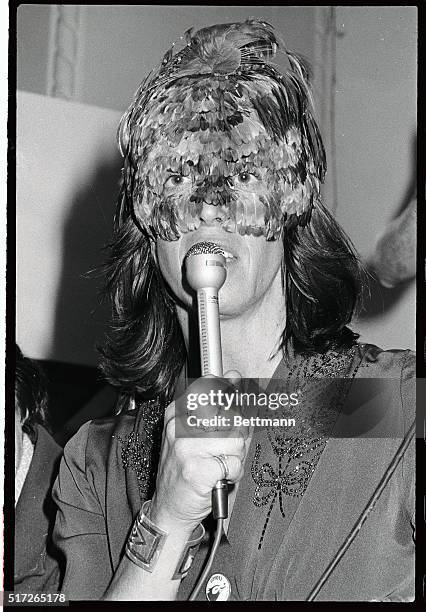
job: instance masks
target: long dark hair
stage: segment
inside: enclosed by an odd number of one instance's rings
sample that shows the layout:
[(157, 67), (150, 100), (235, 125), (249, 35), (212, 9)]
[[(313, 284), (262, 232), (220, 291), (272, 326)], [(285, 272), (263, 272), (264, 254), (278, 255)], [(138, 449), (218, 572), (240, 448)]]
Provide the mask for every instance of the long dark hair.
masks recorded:
[(351, 321), (354, 313), (358, 306), (362, 287), (363, 268), (349, 238), (330, 213), (318, 200), (312, 211), (310, 222), (304, 226), (297, 225), (286, 232), (283, 237), (284, 252), (283, 267), (285, 282), (286, 308), (286, 322), (282, 337), (282, 348), (285, 349), (291, 342), (296, 352), (310, 354), (317, 352), (321, 353), (333, 347), (339, 349), (353, 345), (359, 336), (347, 327)]
[(18, 345), (15, 345), (15, 352), (16, 356), (15, 367), (15, 402), (20, 414), (23, 431), (28, 434), (31, 440), (35, 442), (35, 427), (36, 423), (43, 425), (50, 432), (48, 420), (48, 405), (47, 378), (42, 370), (35, 361), (24, 356)]
[(114, 234), (105, 268), (105, 287), (111, 298), (113, 310), (111, 331), (103, 347), (100, 347), (101, 359), (100, 367), (110, 383), (121, 388), (124, 394), (129, 395), (137, 394), (147, 399), (159, 396), (167, 400), (173, 393), (175, 382), (186, 358), (186, 351), (182, 333), (177, 317), (173, 300), (166, 287), (154, 256), (154, 246), (145, 229), (139, 226), (133, 215), (123, 190), (120, 198), (114, 222)]

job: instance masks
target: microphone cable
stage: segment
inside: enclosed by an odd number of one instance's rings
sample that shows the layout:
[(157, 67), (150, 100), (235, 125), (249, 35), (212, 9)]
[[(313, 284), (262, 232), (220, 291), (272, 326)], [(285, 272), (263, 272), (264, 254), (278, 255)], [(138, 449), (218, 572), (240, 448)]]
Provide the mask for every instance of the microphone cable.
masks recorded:
[(224, 530), (223, 526), (224, 524), (224, 518), (217, 518), (217, 526), (213, 543), (207, 562), (204, 569), (193, 590), (189, 598), (189, 601), (194, 601), (197, 597), (201, 588), (209, 573), (211, 569), (212, 564), (217, 552)]
[(217, 523), (215, 535), (213, 543), (206, 565), (191, 594), (189, 601), (194, 601), (198, 595), (202, 585), (206, 579), (211, 569), (212, 564), (218, 549), (224, 530), (224, 521), (228, 516), (228, 485), (226, 480), (221, 480), (212, 491), (212, 514)]

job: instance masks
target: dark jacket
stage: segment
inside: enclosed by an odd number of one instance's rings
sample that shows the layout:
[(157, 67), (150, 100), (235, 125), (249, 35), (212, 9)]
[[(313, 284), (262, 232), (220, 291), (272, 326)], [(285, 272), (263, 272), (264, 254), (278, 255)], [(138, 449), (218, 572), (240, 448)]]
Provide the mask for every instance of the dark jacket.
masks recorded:
[(15, 592), (22, 593), (47, 592), (59, 592), (60, 574), (58, 562), (52, 549), (51, 538), (56, 512), (56, 508), (51, 498), (51, 488), (58, 471), (62, 450), (43, 427), (36, 425), (36, 438), (32, 460), (15, 509), (15, 563), (14, 578)]
[[(415, 394), (413, 382), (415, 361), (411, 351), (383, 351), (371, 345), (359, 345), (347, 375), (371, 380), (374, 384), (374, 395), (362, 399), (362, 409), (370, 415), (378, 408), (378, 416), (372, 420), (372, 436), (332, 438), (328, 440), (303, 496), (283, 495), (283, 512), (277, 502), (269, 518), (267, 505), (253, 503), (257, 484), (253, 471), (247, 466), (236, 498), (227, 535), (221, 543), (211, 573), (224, 573), (232, 583), (231, 599), (250, 600), (305, 600), (357, 520), (385, 472), (414, 418)], [(72, 599), (100, 599), (120, 561), (129, 532), (143, 500), (150, 496), (155, 482), (155, 463), (152, 445), (162, 431), (158, 405), (151, 403), (117, 417), (86, 423), (66, 447), (53, 494), (58, 506), (54, 538), (66, 557), (66, 569), (63, 590)], [(318, 595), (317, 600), (367, 601), (372, 600), (411, 600), (414, 595), (414, 440), (365, 524), (341, 562)], [(207, 546), (201, 546), (189, 573), (180, 585), (179, 598), (186, 599), (193, 588), (208, 550)], [(274, 457), (265, 453), (260, 458), (269, 473), (279, 464)], [(255, 452), (262, 452), (262, 440), (253, 438), (247, 460), (251, 461)], [(264, 545), (259, 550), (257, 543), (266, 520), (270, 518), (265, 534)], [(205, 600), (205, 584), (198, 597)], [(393, 432), (389, 435), (380, 430), (382, 426)], [(259, 492), (267, 495), (268, 487)]]

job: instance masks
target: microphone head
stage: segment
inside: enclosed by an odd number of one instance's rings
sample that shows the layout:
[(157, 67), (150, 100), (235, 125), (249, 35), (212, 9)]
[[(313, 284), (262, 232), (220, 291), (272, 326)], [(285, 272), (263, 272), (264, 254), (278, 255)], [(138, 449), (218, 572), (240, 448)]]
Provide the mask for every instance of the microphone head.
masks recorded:
[(187, 280), (192, 289), (196, 291), (203, 288), (212, 288), (219, 290), (223, 285), (226, 279), (226, 261), (223, 249), (216, 244), (211, 242), (199, 242), (192, 246), (185, 255), (185, 263)]

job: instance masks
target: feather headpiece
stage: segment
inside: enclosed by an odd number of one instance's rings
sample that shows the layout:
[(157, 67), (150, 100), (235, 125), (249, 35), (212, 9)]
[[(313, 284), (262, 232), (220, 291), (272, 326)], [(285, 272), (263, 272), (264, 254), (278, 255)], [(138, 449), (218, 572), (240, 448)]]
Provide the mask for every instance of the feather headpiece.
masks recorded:
[(181, 233), (199, 227), (201, 207), (206, 203), (224, 208), (225, 230), (266, 236), (268, 240), (277, 238), (284, 227), (308, 222), (314, 202), (320, 197), (320, 184), (324, 179), (326, 168), (324, 148), (314, 117), (307, 68), (303, 60), (293, 52), (283, 49), (289, 66), (282, 74), (273, 62), (279, 47), (273, 28), (265, 22), (249, 20), (243, 23), (222, 24), (186, 33), (186, 46), (174, 55), (172, 47), (165, 55), (160, 65), (139, 87), (132, 104), (121, 119), (118, 134), (119, 147), (124, 158), (123, 194), (130, 212), (137, 223), (151, 234), (169, 240), (177, 239)]

